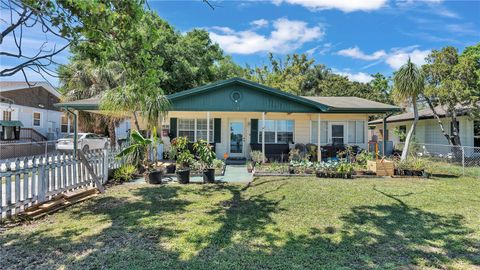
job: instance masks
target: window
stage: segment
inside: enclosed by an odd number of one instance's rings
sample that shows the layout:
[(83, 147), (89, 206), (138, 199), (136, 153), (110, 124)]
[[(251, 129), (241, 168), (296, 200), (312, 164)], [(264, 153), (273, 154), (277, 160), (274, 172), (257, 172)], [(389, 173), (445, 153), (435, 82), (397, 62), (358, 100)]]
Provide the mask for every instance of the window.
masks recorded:
[(6, 121), (11, 121), (11, 111), (3, 111), (3, 120)]
[(178, 119), (178, 136), (181, 137), (186, 137), (191, 141), (195, 141), (195, 119)]
[(73, 133), (73, 126), (74, 125), (70, 124), (70, 130), (68, 130), (69, 125), (69, 121), (68, 116), (64, 115), (61, 118), (61, 132), (64, 133), (69, 133), (67, 132)]
[[(326, 144), (328, 141), (328, 122), (326, 121), (321, 121), (321, 127), (320, 139), (322, 144)], [(317, 143), (318, 135), (317, 137), (318, 131), (318, 121), (312, 121), (311, 124), (311, 142), (316, 144)]]
[(40, 126), (41, 124), (41, 114), (38, 112), (34, 112), (33, 115), (33, 125), (36, 126)]
[[(294, 120), (265, 120), (265, 143), (277, 143), (284, 144), (293, 143), (294, 137)], [(258, 142), (261, 143), (262, 141), (262, 131), (263, 123), (261, 119), (259, 122)]]
[(405, 142), (407, 132), (407, 128), (406, 125), (402, 125), (398, 127), (399, 135), (399, 141), (401, 142)]
[(480, 121), (474, 121), (474, 147), (480, 147)]
[[(178, 119), (178, 136), (181, 137), (186, 136), (189, 141), (207, 140), (207, 119)], [(213, 129), (214, 131), (214, 123), (213, 119), (210, 119), (210, 124), (209, 137), (211, 143), (214, 138)]]
[[(196, 141), (197, 140), (207, 140), (207, 119), (197, 119)], [(209, 137), (211, 142), (213, 139), (213, 119), (210, 119), (210, 124), (209, 122), (210, 128), (210, 132)]]
[(360, 144), (365, 143), (365, 130), (364, 132), (365, 125), (365, 121), (348, 121), (348, 143), (355, 143)]

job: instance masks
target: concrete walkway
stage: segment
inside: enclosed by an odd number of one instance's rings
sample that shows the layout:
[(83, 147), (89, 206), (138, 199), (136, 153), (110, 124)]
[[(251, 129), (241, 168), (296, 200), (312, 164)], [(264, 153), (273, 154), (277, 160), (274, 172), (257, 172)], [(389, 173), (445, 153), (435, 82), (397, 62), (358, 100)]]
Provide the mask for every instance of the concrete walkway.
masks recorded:
[[(246, 183), (251, 182), (253, 178), (251, 173), (248, 173), (246, 165), (227, 165), (225, 170), (225, 174), (222, 176), (215, 176), (215, 180), (219, 182), (240, 183)], [(199, 176), (190, 177), (190, 182), (195, 183), (203, 183), (203, 177)], [(146, 183), (143, 177), (131, 181), (127, 183), (133, 184)], [(176, 177), (172, 177), (172, 179), (164, 179), (165, 182), (176, 181)]]

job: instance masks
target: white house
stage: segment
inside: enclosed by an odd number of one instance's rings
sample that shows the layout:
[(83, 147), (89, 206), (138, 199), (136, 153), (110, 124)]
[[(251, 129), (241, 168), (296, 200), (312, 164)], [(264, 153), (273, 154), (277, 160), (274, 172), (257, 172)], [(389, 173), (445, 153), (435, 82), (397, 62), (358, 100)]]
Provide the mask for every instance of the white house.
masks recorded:
[[(440, 126), (431, 109), (427, 108), (419, 111), (419, 121), (417, 125), (414, 138), (416, 143), (426, 144), (429, 149), (433, 151), (441, 152), (442, 145), (450, 145), (442, 132)], [(480, 119), (475, 119), (467, 114), (471, 108), (457, 106), (457, 125), (462, 146), (471, 147), (480, 147)], [(396, 145), (404, 143), (396, 130), (407, 133), (412, 124), (414, 118), (413, 111), (401, 114), (392, 116), (387, 119), (387, 130), (386, 135), (388, 141), (392, 141)], [(379, 140), (383, 140), (383, 119), (378, 119), (369, 122), (369, 126), (371, 127), (370, 134), (371, 137), (376, 136)], [(446, 117), (446, 111), (441, 106), (437, 106), (435, 110), (439, 116), (447, 133), (452, 135), (453, 125), (450, 117)], [(450, 147), (443, 147), (443, 150), (450, 151)]]

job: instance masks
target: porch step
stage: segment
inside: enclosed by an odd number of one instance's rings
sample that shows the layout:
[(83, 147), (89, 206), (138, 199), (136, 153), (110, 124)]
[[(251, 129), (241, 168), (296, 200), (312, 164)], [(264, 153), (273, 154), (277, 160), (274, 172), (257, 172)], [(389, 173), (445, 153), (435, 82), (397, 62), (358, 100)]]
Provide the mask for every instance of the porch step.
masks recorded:
[(225, 160), (226, 165), (245, 165), (247, 160), (245, 159), (247, 158), (227, 158), (226, 162)]

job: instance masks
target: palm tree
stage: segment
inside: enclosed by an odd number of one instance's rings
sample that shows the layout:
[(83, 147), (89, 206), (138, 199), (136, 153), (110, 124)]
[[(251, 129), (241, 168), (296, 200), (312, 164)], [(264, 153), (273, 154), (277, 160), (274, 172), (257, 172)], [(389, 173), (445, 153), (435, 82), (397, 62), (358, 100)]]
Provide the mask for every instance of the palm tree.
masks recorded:
[(394, 95), (397, 100), (403, 103), (411, 103), (413, 107), (414, 115), (414, 120), (410, 129), (406, 136), (404, 148), (401, 156), (401, 160), (406, 160), (408, 156), (409, 146), (419, 118), (418, 111), (417, 100), (419, 95), (423, 92), (424, 88), (424, 77), (421, 71), (409, 58), (406, 64), (405, 64), (395, 73), (394, 78)]
[[(110, 90), (118, 87), (124, 80), (122, 71), (119, 65), (115, 62), (111, 62), (104, 66), (98, 66), (88, 60), (80, 59), (73, 59), (69, 64), (60, 68), (61, 91), (63, 92), (65, 101), (69, 101), (89, 98), (101, 95)], [(116, 139), (115, 129), (119, 124), (123, 117), (119, 115), (113, 115), (97, 114), (81, 111), (79, 114), (79, 125), (82, 130), (90, 130), (96, 133), (104, 133), (107, 126), (112, 145), (115, 145)]]

